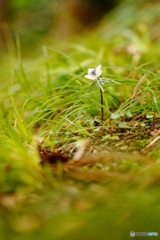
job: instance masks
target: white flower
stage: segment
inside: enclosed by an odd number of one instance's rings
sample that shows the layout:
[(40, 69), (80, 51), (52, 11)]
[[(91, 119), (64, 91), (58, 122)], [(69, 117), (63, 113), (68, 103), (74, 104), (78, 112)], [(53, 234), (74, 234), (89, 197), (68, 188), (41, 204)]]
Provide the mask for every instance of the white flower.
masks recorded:
[(99, 65), (99, 67), (98, 65), (96, 69), (90, 68), (88, 70), (88, 75), (83, 76), (88, 79), (93, 80), (97, 79), (102, 73), (101, 69), (101, 65)]

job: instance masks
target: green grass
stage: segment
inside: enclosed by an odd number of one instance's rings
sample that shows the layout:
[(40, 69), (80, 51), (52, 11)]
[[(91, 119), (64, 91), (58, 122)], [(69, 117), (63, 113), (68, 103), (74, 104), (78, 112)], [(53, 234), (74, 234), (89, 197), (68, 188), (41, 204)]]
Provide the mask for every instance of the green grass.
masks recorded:
[[(118, 164), (108, 170), (110, 175), (102, 181), (95, 177), (93, 181), (87, 178), (87, 171), (85, 170), (85, 181), (77, 180), (72, 177), (53, 175), (48, 164), (44, 169), (39, 165), (40, 158), (38, 152), (38, 142), (43, 139), (44, 145), (53, 148), (59, 146), (67, 146), (81, 139), (96, 137), (95, 128), (95, 121), (100, 121), (100, 101), (99, 90), (95, 85), (90, 93), (89, 90), (92, 82), (84, 78), (89, 67), (95, 68), (102, 63), (103, 76), (121, 83), (120, 85), (112, 84), (104, 84), (104, 104), (105, 120), (100, 124), (105, 128), (115, 125), (123, 128), (122, 116), (128, 120), (127, 127), (139, 135), (133, 144), (137, 144), (137, 149), (142, 150), (152, 137), (144, 134), (142, 126), (152, 124), (154, 117), (159, 125), (160, 101), (160, 64), (159, 24), (160, 22), (158, 1), (153, 3), (145, 1), (126, 1), (105, 17), (94, 31), (88, 30), (82, 35), (76, 36), (64, 43), (59, 43), (46, 38), (43, 45), (39, 44), (35, 49), (25, 49), (20, 34), (15, 34), (15, 49), (18, 57), (14, 58), (9, 54), (2, 55), (0, 67), (0, 87), (1, 91), (0, 106), (0, 213), (0, 235), (1, 239), (68, 239), (129, 239), (129, 231), (159, 231), (159, 151), (157, 147), (147, 155), (145, 164), (132, 162), (128, 164), (130, 154), (124, 159), (118, 159)], [(141, 84), (137, 89), (136, 100), (133, 95), (138, 80), (144, 78)], [(111, 141), (115, 145), (114, 137)], [(142, 119), (145, 114), (147, 118)]]

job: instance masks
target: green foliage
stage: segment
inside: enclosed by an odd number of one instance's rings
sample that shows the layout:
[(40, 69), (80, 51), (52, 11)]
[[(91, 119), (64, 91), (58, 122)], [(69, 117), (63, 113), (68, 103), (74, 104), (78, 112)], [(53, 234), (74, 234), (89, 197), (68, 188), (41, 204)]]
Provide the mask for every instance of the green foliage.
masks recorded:
[[(159, 152), (150, 155), (156, 158), (141, 168), (141, 164), (129, 161), (125, 158), (110, 168), (108, 164), (102, 170), (109, 172), (111, 178), (105, 183), (84, 183), (69, 179), (63, 179), (63, 172), (60, 163), (57, 173), (59, 180), (55, 179), (49, 166), (41, 167), (37, 148), (39, 141), (43, 140), (45, 145), (52, 148), (76, 142), (80, 139), (95, 137), (96, 125), (100, 123), (100, 110), (99, 91), (95, 86), (89, 94), (91, 81), (83, 78), (89, 67), (95, 68), (98, 64), (102, 64), (103, 76), (121, 83), (121, 85), (115, 85), (108, 83), (104, 84), (104, 103), (105, 121), (101, 124), (108, 129), (113, 124), (123, 129), (136, 129), (139, 135), (136, 140), (137, 149), (141, 150), (148, 142), (148, 136), (143, 135), (143, 128), (154, 119), (159, 122), (160, 90), (159, 78), (160, 73), (159, 56), (160, 49), (159, 40), (159, 2), (137, 1), (126, 1), (104, 18), (95, 31), (86, 31), (83, 36), (76, 36), (64, 43), (54, 41), (53, 45), (49, 45), (47, 40), (43, 40), (44, 44), (33, 49), (23, 49), (25, 41), (21, 34), (15, 33), (15, 40), (16, 58), (10, 55), (2, 57), (0, 68), (0, 87), (1, 91), (0, 106), (0, 213), (0, 233), (3, 239), (41, 239), (68, 239), (86, 239), (110, 239), (128, 239), (130, 230), (141, 231), (153, 231), (159, 227), (159, 168)], [(36, 7), (37, 1), (12, 1), (13, 6), (17, 11), (23, 7)], [(118, 140), (120, 138), (108, 135), (103, 136), (102, 140)], [(4, 197), (11, 196), (11, 206)], [(88, 172), (90, 168), (86, 166), (84, 171)], [(145, 114), (146, 118), (139, 122)], [(45, 2), (41, 1), (42, 7)]]

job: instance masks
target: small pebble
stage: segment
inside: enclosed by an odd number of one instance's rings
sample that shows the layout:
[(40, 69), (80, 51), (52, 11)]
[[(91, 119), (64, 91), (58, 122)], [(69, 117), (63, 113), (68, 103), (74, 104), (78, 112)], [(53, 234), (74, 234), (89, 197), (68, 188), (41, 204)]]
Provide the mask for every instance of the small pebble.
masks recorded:
[(97, 150), (95, 149), (94, 148), (93, 153), (97, 153)]
[(101, 169), (104, 167), (102, 163), (96, 163), (95, 166)]
[(153, 136), (157, 133), (155, 131), (151, 131), (150, 134), (152, 136)]
[(128, 147), (128, 145), (123, 145), (125, 146), (120, 147), (120, 150), (126, 150)]

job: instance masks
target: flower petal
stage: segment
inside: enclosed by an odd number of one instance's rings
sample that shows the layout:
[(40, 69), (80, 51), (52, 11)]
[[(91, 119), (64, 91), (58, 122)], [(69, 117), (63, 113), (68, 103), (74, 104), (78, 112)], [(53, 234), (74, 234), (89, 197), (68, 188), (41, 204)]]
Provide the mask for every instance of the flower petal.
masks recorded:
[(96, 71), (102, 70), (101, 69), (101, 64), (97, 66)]
[(101, 70), (97, 71), (96, 69), (96, 76), (99, 77), (102, 73), (102, 71)]
[(99, 77), (102, 73), (101, 68), (101, 64), (97, 66), (96, 71), (96, 76)]
[(93, 74), (91, 73), (95, 71), (95, 69), (91, 68), (90, 68), (88, 70), (88, 74)]
[(85, 75), (84, 77), (91, 80), (95, 80), (97, 77), (98, 76), (92, 75)]

